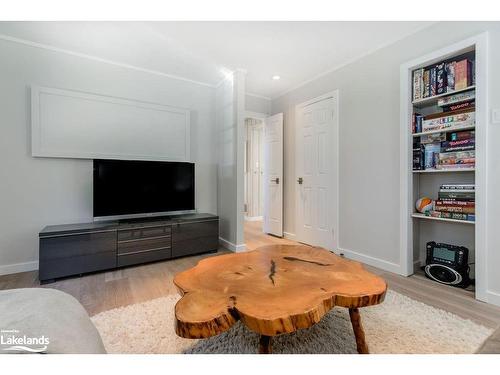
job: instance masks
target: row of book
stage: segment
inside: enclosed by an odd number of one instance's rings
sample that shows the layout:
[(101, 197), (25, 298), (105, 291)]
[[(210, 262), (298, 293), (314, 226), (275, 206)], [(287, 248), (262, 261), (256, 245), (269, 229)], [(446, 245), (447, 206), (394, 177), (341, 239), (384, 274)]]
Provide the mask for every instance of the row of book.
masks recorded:
[(413, 149), (413, 170), (423, 170), (436, 169), (440, 170), (453, 169), (461, 169), (463, 168), (470, 169), (475, 167), (475, 131), (461, 131), (463, 132), (443, 133), (438, 133), (432, 134), (418, 138), (414, 138)]
[(462, 128), (471, 127), (475, 126), (476, 119), (475, 114), (474, 107), (473, 105), (467, 108), (446, 112), (441, 112), (425, 116), (415, 112), (413, 116), (412, 127), (412, 134), (445, 130), (453, 128), (458, 130)]
[(440, 107), (442, 107), (444, 111), (451, 110), (462, 109), (460, 108), (468, 107), (475, 99), (475, 90), (466, 91), (446, 96), (439, 98), (437, 104)]
[(475, 61), (467, 59), (462, 59), (458, 61), (441, 62), (433, 66), (417, 69), (413, 71), (413, 101), (442, 94), (448, 92), (467, 88), (475, 83)]
[(457, 220), (475, 221), (475, 184), (444, 184), (439, 187), (438, 198), (434, 203), (434, 208), (427, 214), (433, 217), (456, 219)]

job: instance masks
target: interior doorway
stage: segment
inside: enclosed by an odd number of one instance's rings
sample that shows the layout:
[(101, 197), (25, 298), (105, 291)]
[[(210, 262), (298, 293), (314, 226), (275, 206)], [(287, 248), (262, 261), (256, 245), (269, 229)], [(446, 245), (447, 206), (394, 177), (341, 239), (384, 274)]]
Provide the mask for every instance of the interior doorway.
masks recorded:
[(255, 228), (259, 228), (265, 234), (270, 234), (277, 237), (283, 237), (283, 114), (279, 113), (272, 116), (250, 112), (246, 112), (245, 117), (244, 168), (244, 223), (256, 223)]
[(339, 157), (338, 138), (339, 119), (338, 114), (338, 90), (335, 91), (296, 106), (296, 184), (296, 240), (306, 244), (323, 247), (332, 251), (338, 247), (338, 210), (339, 206), (338, 189), (338, 161)]
[(263, 183), (263, 175), (264, 171), (263, 167), (264, 151), (263, 137), (264, 127), (264, 119), (252, 117), (245, 117), (245, 132), (246, 136), (245, 147), (244, 173), (245, 197), (244, 203), (245, 221), (263, 221), (263, 215), (264, 205), (263, 192), (264, 188)]

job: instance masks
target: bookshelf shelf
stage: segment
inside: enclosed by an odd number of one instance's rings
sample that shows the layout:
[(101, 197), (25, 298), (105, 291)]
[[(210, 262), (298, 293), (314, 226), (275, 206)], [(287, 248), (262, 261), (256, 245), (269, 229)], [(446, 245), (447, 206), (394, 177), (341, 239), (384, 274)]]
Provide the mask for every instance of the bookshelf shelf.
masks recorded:
[(437, 95), (430, 97), (419, 99), (412, 102), (412, 104), (416, 106), (427, 105), (438, 101), (438, 99), (444, 97), (448, 96), (462, 92), (468, 91), (474, 89), (475, 89), (475, 85), (473, 85), (463, 89), (457, 90), (452, 91)]
[(418, 170), (414, 170), (411, 172), (416, 173), (450, 173), (455, 172), (453, 173), (462, 172), (474, 172), (475, 170), (475, 168), (456, 168), (454, 169), (436, 169)]
[(428, 220), (440, 221), (444, 222), (457, 223), (462, 224), (473, 225), (476, 223), (472, 221), (471, 221), (442, 218), (427, 216), (423, 214), (417, 213), (413, 213), (412, 216), (414, 218)]
[(452, 127), (444, 129), (423, 132), (417, 133), (413, 133), (412, 136), (415, 137), (432, 134), (441, 133), (446, 133), (460, 131), (470, 130), (475, 129), (475, 125), (469, 125), (471, 126), (461, 127)]

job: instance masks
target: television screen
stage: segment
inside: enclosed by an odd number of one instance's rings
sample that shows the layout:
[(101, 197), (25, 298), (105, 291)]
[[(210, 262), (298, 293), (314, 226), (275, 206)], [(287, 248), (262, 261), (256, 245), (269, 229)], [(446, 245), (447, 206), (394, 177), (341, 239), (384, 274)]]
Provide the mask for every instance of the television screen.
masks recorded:
[(94, 160), (93, 199), (94, 217), (147, 215), (180, 211), (191, 211), (195, 209), (194, 174), (194, 164), (185, 162), (164, 162), (142, 161), (108, 160)]

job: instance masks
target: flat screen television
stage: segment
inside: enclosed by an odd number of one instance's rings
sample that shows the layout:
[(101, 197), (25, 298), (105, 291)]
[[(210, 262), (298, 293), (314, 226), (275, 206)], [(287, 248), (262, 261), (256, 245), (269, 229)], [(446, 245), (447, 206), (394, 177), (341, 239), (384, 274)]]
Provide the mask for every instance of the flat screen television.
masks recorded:
[(195, 208), (195, 167), (193, 163), (181, 162), (135, 161), (123, 160), (97, 160), (93, 161), (93, 212), (94, 220), (156, 216), (179, 213), (194, 212)]

